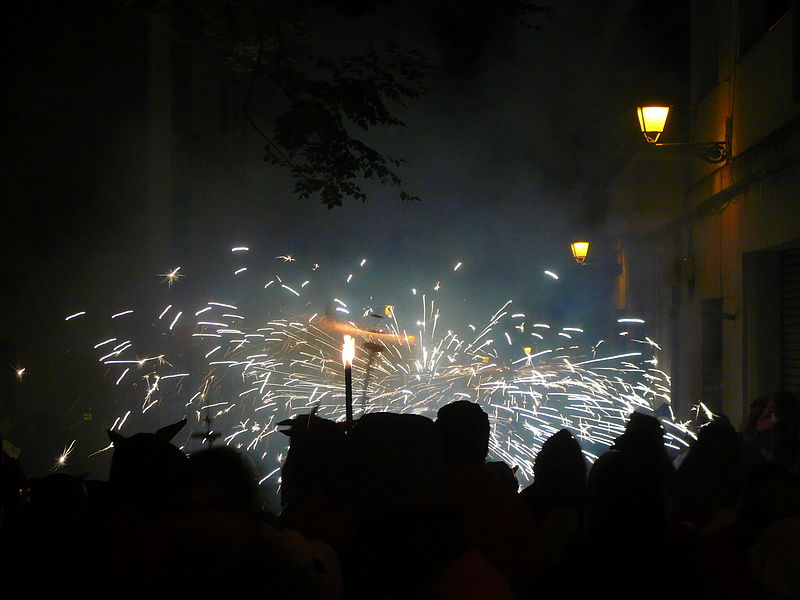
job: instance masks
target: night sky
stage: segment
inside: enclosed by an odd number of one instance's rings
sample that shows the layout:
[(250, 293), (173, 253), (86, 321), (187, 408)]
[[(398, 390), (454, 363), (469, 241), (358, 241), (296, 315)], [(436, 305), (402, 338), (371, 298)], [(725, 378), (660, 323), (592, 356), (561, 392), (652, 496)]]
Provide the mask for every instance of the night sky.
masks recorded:
[[(345, 263), (368, 257), (376, 293), (387, 295), (416, 281), (433, 282), (460, 260), (470, 283), (452, 296), (466, 311), (487, 312), (513, 296), (518, 305), (547, 319), (576, 320), (599, 328), (609, 315), (594, 299), (608, 288), (603, 274), (578, 272), (568, 252), (570, 240), (590, 236), (601, 256), (612, 256), (605, 237), (604, 185), (639, 142), (632, 108), (658, 66), (657, 91), (667, 88), (686, 51), (669, 31), (683, 17), (676, 2), (658, 30), (634, 7), (623, 22), (613, 11), (617, 3), (592, 0), (554, 0), (549, 14), (529, 18), (536, 27), (528, 28), (468, 11), (458, 20), (426, 17), (416, 4), (406, 11), (402, 2), (388, 12), (326, 28), (319, 51), (337, 52), (375, 36), (392, 36), (424, 50), (434, 66), (426, 96), (397, 109), (406, 127), (369, 131), (364, 140), (407, 161), (400, 169), (405, 187), (422, 200), (402, 203), (395, 188), (367, 183), (368, 202), (349, 201), (330, 211), (316, 200), (297, 199), (287, 171), (262, 162), (263, 142), (232, 105), (228, 132), (197, 116), (213, 112), (220, 99), (203, 88), (204, 68), (212, 78), (220, 65), (194, 63), (195, 95), (175, 98), (174, 119), (189, 119), (177, 185), (190, 183), (190, 191), (170, 206), (170, 234), (159, 257), (149, 248), (145, 201), (147, 189), (147, 24), (135, 2), (33, 2), (14, 7), (5, 27), (6, 211), (3, 357), (4, 395), (13, 395), (14, 420), (4, 433), (22, 449), (27, 471), (45, 470), (69, 439), (88, 438), (99, 445), (107, 426), (96, 368), (72, 369), (80, 340), (65, 326), (64, 317), (88, 306), (103, 306), (110, 313), (167, 291), (156, 275), (181, 264), (186, 294), (214, 291), (215, 274), (230, 271), (230, 248), (241, 244), (253, 248), (252, 261), (289, 253), (307, 262)], [(21, 386), (14, 377), (13, 366), (26, 366), (27, 378)], [(542, 274), (548, 268), (565, 275), (556, 283)], [(269, 123), (269, 107), (260, 106), (255, 117)], [(97, 463), (77, 462), (77, 468), (101, 470)]]

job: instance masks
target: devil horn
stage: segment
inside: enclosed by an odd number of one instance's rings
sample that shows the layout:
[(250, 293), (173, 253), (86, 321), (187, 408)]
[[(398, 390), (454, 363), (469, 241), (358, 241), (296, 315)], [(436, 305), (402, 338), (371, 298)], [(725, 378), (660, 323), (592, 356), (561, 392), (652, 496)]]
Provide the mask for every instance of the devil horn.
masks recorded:
[(173, 424), (165, 426), (157, 430), (155, 433), (156, 436), (163, 441), (167, 442), (171, 441), (174, 436), (186, 425), (188, 419), (184, 418), (183, 419)]

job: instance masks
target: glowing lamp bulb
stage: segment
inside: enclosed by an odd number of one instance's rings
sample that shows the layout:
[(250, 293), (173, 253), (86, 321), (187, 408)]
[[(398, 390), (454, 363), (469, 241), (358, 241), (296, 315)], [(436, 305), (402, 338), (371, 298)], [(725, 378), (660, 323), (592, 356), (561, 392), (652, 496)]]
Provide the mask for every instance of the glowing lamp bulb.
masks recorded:
[(590, 243), (587, 241), (577, 241), (572, 243), (571, 244), (571, 248), (574, 259), (580, 264), (584, 264), (588, 253)]
[(342, 359), (344, 366), (351, 366), (354, 358), (355, 352), (355, 340), (352, 336), (348, 335), (344, 335), (343, 342)]
[(648, 143), (656, 143), (663, 132), (670, 108), (667, 106), (639, 106), (637, 109), (637, 114), (641, 131)]

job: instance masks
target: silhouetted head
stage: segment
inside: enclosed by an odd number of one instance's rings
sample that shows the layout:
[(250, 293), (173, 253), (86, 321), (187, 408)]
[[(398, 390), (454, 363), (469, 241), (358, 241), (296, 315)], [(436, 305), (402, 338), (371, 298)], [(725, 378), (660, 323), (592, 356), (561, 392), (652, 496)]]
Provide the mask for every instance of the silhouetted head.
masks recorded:
[(609, 450), (598, 458), (591, 468), (588, 480), (589, 524), (591, 534), (607, 537), (609, 542), (632, 537), (646, 537), (662, 530), (666, 521), (667, 501), (666, 491), (661, 476), (645, 461), (640, 460), (634, 453)]
[(626, 454), (632, 459), (645, 463), (645, 468), (649, 468), (657, 476), (667, 476), (674, 472), (674, 468), (664, 445), (664, 429), (656, 417), (635, 411), (630, 417), (623, 434), (616, 439), (612, 448)]
[(562, 429), (546, 440), (535, 459), (533, 470), (536, 479), (566, 480), (573, 480), (586, 483), (586, 466), (580, 446), (571, 433), (566, 429)]
[(247, 511), (257, 509), (258, 491), (255, 468), (249, 458), (232, 448), (224, 446), (198, 451), (190, 456), (186, 468), (186, 481), (184, 487), (184, 499), (203, 507), (227, 510)]
[(555, 507), (580, 506), (584, 504), (586, 499), (586, 466), (580, 446), (568, 430), (562, 429), (547, 440), (537, 455), (533, 467), (535, 479), (533, 483), (522, 491), (522, 496), (535, 516), (542, 517)]
[(435, 592), (426, 595), (421, 589), (451, 560), (463, 554), (465, 550), (460, 521), (455, 512), (450, 510), (450, 500), (440, 438), (433, 422), (422, 415), (373, 412), (360, 417), (349, 433), (348, 487), (355, 534), (347, 546), (347, 565), (354, 565), (358, 573), (345, 581), (354, 598), (396, 598), (441, 597)]
[(669, 488), (673, 511), (683, 519), (692, 521), (701, 528), (721, 509), (735, 507), (741, 495), (746, 475), (745, 446), (728, 419), (721, 415), (702, 427), (677, 471), (669, 480)]
[(53, 518), (62, 518), (78, 514), (85, 508), (88, 502), (88, 492), (82, 480), (74, 476), (62, 473), (53, 473), (41, 479), (31, 480), (29, 486), (29, 509), (38, 516), (43, 516)]
[(663, 437), (663, 428), (656, 417), (636, 411), (631, 414), (625, 428), (625, 433), (632, 433), (640, 435), (644, 435), (661, 440)]
[(441, 508), (445, 492), (444, 464), (441, 443), (433, 422), (428, 418), (420, 415), (374, 412), (361, 417), (351, 431), (348, 452), (348, 475), (353, 477), (352, 491), (357, 512), (382, 513), (393, 511), (433, 510)]
[(128, 437), (114, 431), (107, 431), (114, 447), (109, 476), (109, 482), (116, 492), (128, 500), (135, 501), (151, 496), (165, 493), (175, 485), (177, 473), (184, 467), (187, 459), (185, 454), (169, 442), (186, 424), (186, 418), (178, 422), (161, 428), (154, 433), (138, 433)]
[(487, 457), (490, 434), (490, 425), (488, 415), (478, 404), (468, 401), (455, 401), (444, 406), (437, 412), (436, 426), (441, 436), (445, 458), (450, 462), (483, 463)]
[(339, 478), (344, 465), (347, 440), (344, 428), (332, 421), (318, 417), (313, 414), (301, 414), (277, 424), (288, 428), (280, 431), (290, 437), (290, 446), (281, 471), (281, 501), (285, 505), (313, 490), (322, 491)]
[(519, 491), (519, 483), (516, 477), (516, 467), (512, 468), (507, 463), (500, 461), (490, 461), (485, 463), (485, 468), (493, 475), (500, 485), (500, 486), (509, 491), (516, 493)]
[(723, 415), (718, 417), (701, 427), (698, 431), (696, 440), (692, 443), (689, 451), (681, 465), (680, 470), (683, 471), (700, 468), (711, 470), (718, 470), (721, 466), (720, 462), (727, 463), (735, 462), (741, 464), (743, 460), (741, 454), (739, 437), (729, 419)]

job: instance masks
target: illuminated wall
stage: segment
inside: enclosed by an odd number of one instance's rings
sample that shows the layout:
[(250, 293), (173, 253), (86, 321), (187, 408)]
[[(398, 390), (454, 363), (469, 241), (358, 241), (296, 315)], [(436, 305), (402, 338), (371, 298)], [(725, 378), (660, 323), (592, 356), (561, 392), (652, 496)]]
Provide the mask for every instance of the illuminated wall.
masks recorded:
[(719, 141), (730, 135), (733, 152), (728, 164), (708, 164), (686, 153), (682, 159), (675, 150), (659, 154), (660, 148), (641, 147), (609, 187), (610, 209), (607, 228), (619, 239), (628, 260), (627, 304), (649, 313), (665, 344), (665, 360), (674, 376), (673, 394), (678, 408), (685, 410), (702, 399), (739, 424), (754, 397), (777, 390), (782, 384), (781, 340), (779, 262), (788, 249), (800, 246), (800, 166), (797, 159), (800, 146), (800, 106), (793, 96), (793, 57), (798, 42), (792, 29), (791, 12), (764, 16), (757, 36), (749, 22), (758, 2), (749, 3), (741, 13), (736, 3), (694, 0), (691, 12), (692, 53), (686, 79), (694, 107), (675, 107), (691, 113), (688, 141)]

